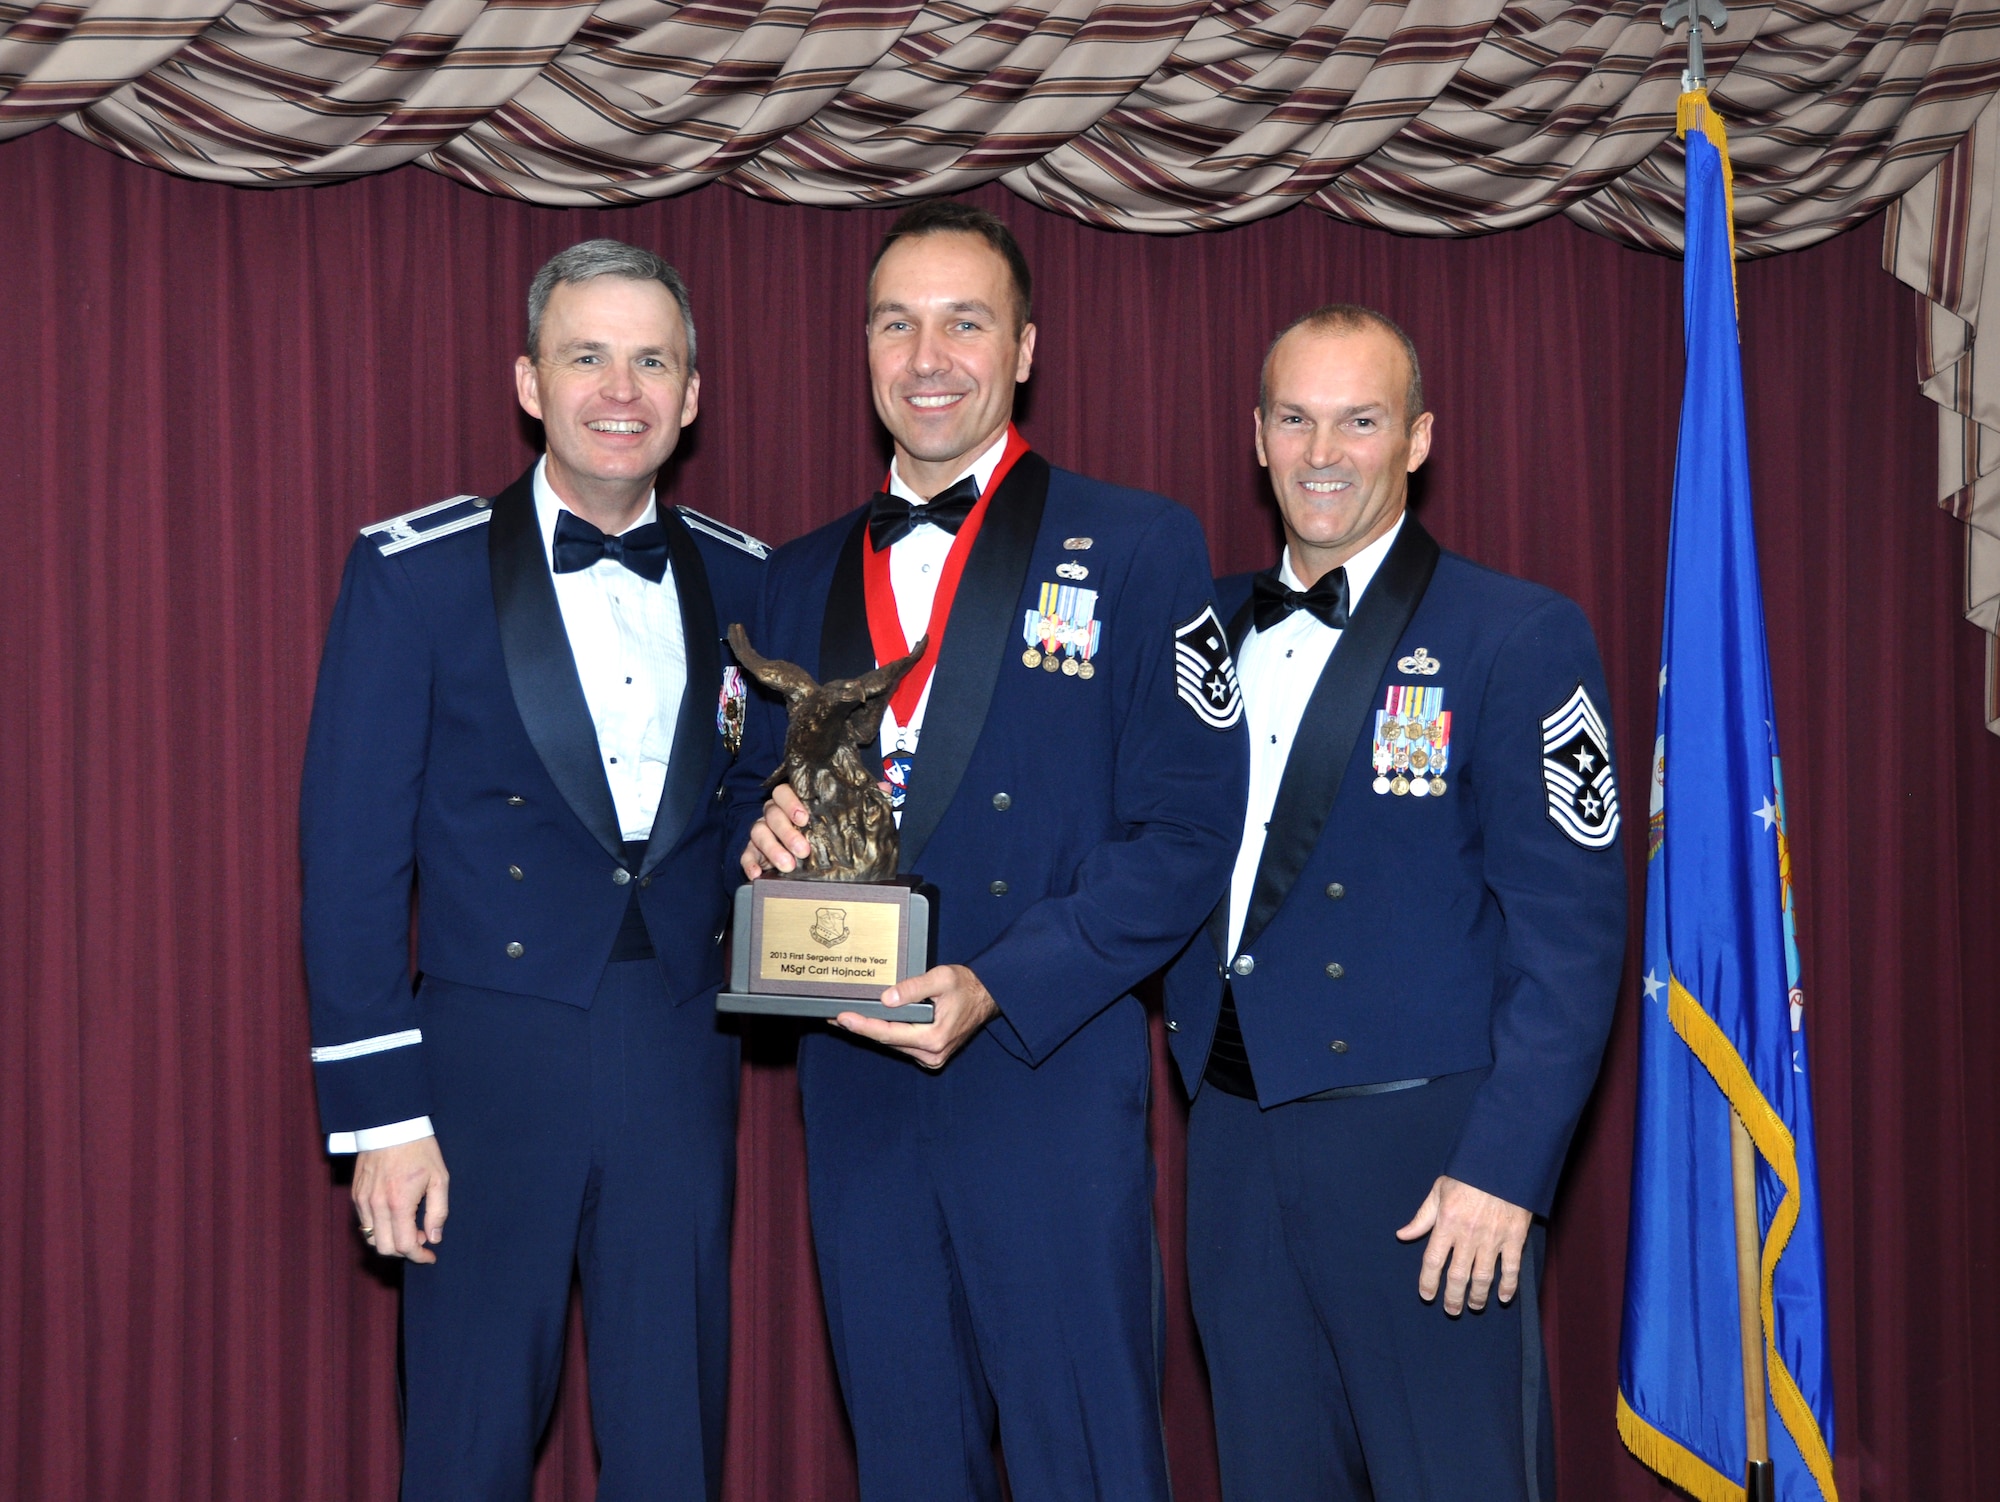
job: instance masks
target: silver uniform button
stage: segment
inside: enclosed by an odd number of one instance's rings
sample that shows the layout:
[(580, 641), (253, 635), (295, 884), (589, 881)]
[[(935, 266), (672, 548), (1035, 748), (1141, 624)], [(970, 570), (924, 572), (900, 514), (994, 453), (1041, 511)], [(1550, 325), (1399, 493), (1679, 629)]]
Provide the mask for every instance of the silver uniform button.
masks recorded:
[(615, 869), (612, 874), (611, 879), (615, 885), (623, 886), (628, 884), (632, 879), (631, 873), (626, 869), (621, 867)]
[(523, 806), (525, 799), (517, 795), (513, 795), (508, 797), (506, 801), (509, 806)]
[(1007, 811), (1011, 806), (1011, 798), (1009, 794), (1003, 791), (994, 794), (991, 801), (993, 808), (997, 811)]
[(1179, 1032), (1179, 1022), (1170, 1019), (1166, 1023), (1166, 1027), (1169, 1032)]
[(1008, 884), (1003, 880), (995, 880), (990, 885), (989, 890), (991, 894), (997, 897), (1006, 895), (1008, 891)]
[(1339, 882), (1334, 882), (1325, 887), (1326, 895), (1329, 899), (1338, 900), (1346, 896), (1346, 890), (1343, 884)]
[(1330, 1049), (1337, 1053), (1345, 1053), (1348, 1049), (1349, 1045), (1345, 1040), (1335, 1039), (1330, 1042)]
[(524, 953), (524, 947), (519, 941), (510, 941), (505, 948), (505, 954), (511, 959), (519, 959)]
[(510, 864), (508, 868), (508, 873), (511, 878), (517, 881), (524, 880), (522, 869), (517, 865)]
[(1237, 976), (1248, 976), (1254, 971), (1255, 965), (1254, 958), (1247, 954), (1236, 956), (1232, 968)]
[(1331, 978), (1338, 979), (1344, 976), (1344, 966), (1338, 962), (1329, 962), (1325, 968), (1325, 973)]

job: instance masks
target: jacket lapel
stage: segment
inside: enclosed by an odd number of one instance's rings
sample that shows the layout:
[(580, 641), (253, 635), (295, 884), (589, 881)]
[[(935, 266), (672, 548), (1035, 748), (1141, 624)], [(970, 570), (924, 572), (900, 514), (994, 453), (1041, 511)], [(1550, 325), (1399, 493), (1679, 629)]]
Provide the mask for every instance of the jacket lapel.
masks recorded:
[(495, 499), (489, 531), (489, 564), (502, 648), (515, 703), (530, 740), (556, 786), (584, 826), (614, 859), (623, 860), (618, 817), (600, 757), (595, 729), (576, 669), (542, 542), (533, 497), (531, 470)]
[(994, 495), (959, 584), (934, 672), (900, 830), (900, 871), (909, 874), (952, 801), (981, 734), (996, 683), (1015, 631), (1016, 612), (1046, 502), (1050, 470), (1046, 460), (1031, 451), (1018, 459)]
[(718, 622), (704, 564), (698, 548), (677, 510), (662, 508), (660, 518), (668, 543), (671, 567), (681, 616), (685, 666), (685, 682), (670, 753), (667, 773), (641, 872), (651, 873), (679, 841), (703, 796), (716, 733), (714, 717), (722, 670)]
[(866, 533), (867, 509), (863, 508), (837, 557), (822, 624), (818, 677), (821, 682), (857, 677), (876, 667), (867, 618), (862, 550)]
[[(1253, 618), (1254, 594), (1248, 594), (1228, 623), (1227, 636), (1232, 660), (1240, 663), (1242, 649), (1250, 630)], [(1233, 892), (1226, 886), (1221, 899), (1211, 914), (1207, 926), (1209, 936), (1219, 959), (1227, 960), (1228, 924)]]
[(1396, 646), (1421, 601), (1436, 566), (1439, 547), (1413, 516), (1406, 516), (1401, 533), (1367, 589), (1308, 700), (1276, 798), (1239, 947), (1246, 950), (1279, 909), (1319, 840), (1356, 742)]

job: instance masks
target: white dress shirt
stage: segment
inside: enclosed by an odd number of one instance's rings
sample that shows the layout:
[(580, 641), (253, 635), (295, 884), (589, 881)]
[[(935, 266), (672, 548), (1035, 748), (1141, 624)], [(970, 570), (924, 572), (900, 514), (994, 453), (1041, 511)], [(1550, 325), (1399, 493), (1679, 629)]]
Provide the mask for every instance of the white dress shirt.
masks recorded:
[[(553, 573), (553, 538), (558, 517), (565, 508), (545, 478), (546, 458), (535, 470), (534, 494), (543, 545), (573, 657), (595, 730), (624, 840), (648, 839), (666, 780), (673, 736), (686, 683), (686, 652), (677, 590), (671, 567), (657, 585), (611, 558), (572, 573)], [(657, 501), (652, 497), (633, 527), (659, 519)]]
[[(928, 626), (937, 586), (956, 535), (932, 524), (917, 527), (890, 547), (890, 577), (904, 640), (912, 647)], [(926, 684), (908, 723), (899, 723), (893, 709), (886, 710), (881, 723), (880, 747), (883, 757), (897, 751), (915, 753), (935, 674)], [(970, 474), (983, 494), (1004, 452), (1008, 435), (1004, 433), (949, 483)], [(920, 506), (929, 498), (916, 494), (891, 464), (889, 492)]]
[[(657, 585), (610, 558), (570, 574), (553, 573), (553, 541), (557, 518), (565, 508), (547, 480), (545, 457), (534, 470), (533, 491), (545, 559), (549, 564), (566, 635), (597, 734), (598, 745), (624, 840), (648, 838), (666, 780), (673, 736), (686, 683), (686, 654), (677, 589), (671, 567)], [(338, 1154), (391, 1147), (432, 1135), (433, 1127), (427, 1116), (328, 1137), (328, 1152)], [(659, 519), (656, 499), (651, 497), (634, 527)], [(920, 532), (945, 535), (928, 526)]]
[[(1242, 934), (1274, 806), (1305, 707), (1343, 632), (1329, 627), (1308, 611), (1297, 610), (1269, 631), (1250, 630), (1237, 657), (1237, 670), (1252, 743), (1249, 794), (1243, 836), (1230, 887), (1228, 954), (1233, 959)], [(1370, 544), (1345, 563), (1350, 613), (1359, 607), (1362, 596), (1402, 528), (1402, 519), (1385, 535)], [(1293, 569), (1288, 547), (1281, 560), (1279, 578), (1286, 588), (1302, 591), (1306, 588)]]

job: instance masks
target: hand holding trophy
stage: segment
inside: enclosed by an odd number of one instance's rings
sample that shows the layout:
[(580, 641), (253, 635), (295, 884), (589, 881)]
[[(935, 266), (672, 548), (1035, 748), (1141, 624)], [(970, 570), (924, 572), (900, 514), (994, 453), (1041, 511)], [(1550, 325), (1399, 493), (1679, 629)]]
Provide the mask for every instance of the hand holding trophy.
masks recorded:
[(858, 677), (819, 683), (795, 663), (761, 657), (738, 623), (729, 629), (729, 644), (745, 671), (786, 700), (789, 716), (783, 759), (765, 786), (789, 785), (811, 817), (803, 832), (811, 852), (789, 877), (767, 875), (740, 888), (735, 901), (731, 982), (716, 1004), (723, 1011), (818, 1017), (851, 1013), (917, 1024), (933, 1020), (929, 1001), (888, 1008), (878, 1000), (883, 989), (930, 967), (930, 897), (916, 877), (898, 877), (899, 843), (890, 797), (879, 785), (877, 742), (883, 713), (896, 686), (925, 653), (929, 638), (920, 638), (909, 655)]

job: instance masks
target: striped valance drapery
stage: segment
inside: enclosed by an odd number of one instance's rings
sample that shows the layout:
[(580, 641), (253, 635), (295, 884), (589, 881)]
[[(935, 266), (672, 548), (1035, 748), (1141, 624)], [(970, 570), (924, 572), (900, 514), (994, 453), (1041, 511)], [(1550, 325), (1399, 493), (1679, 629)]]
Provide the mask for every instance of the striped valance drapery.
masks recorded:
[[(1628, 245), (1679, 251), (1682, 157), (1672, 135), (1686, 36), (1662, 31), (1658, 0), (604, 0), (42, 0), (0, 0), (0, 140), (54, 123), (134, 160), (189, 176), (256, 187), (331, 182), (414, 162), (485, 191), (549, 205), (617, 204), (681, 193), (716, 180), (767, 199), (821, 205), (880, 203), (960, 191), (996, 179), (1038, 206), (1108, 228), (1167, 234), (1239, 224), (1304, 204), (1342, 219), (1411, 234), (1461, 236), (1517, 226), (1557, 212)], [(1931, 299), (1921, 378), (1945, 411), (1940, 494), (1970, 528), (1966, 612), (1989, 632), (2000, 630), (2000, 388), (1973, 353), (1989, 235), (2000, 156), (2000, 0), (1780, 0), (1734, 4), (1706, 52), (1713, 100), (1730, 124), (1738, 253), (1751, 256), (1807, 246), (1903, 199), (1889, 229), (1889, 265)], [(1989, 640), (1988, 719), (2000, 731), (2000, 648)]]
[[(1629, 244), (1677, 247), (1680, 155), (1669, 143), (1686, 42), (1661, 30), (1658, 5), (1560, 0), (876, 0), (394, 0), (317, 6), (290, 0), (74, 0), (0, 4), (0, 138), (53, 122), (139, 161), (189, 176), (266, 187), (353, 177), (413, 161), (484, 190), (546, 204), (616, 203), (677, 193), (717, 180), (770, 199), (837, 206), (955, 192), (996, 178), (1037, 205), (1106, 227), (1168, 233), (1246, 222), (1304, 202), (1341, 218), (1409, 233), (1459, 235), (1516, 226), (1558, 211)], [(1740, 247), (1750, 255), (1809, 244), (1890, 204), (1963, 136), (2000, 82), (2000, 0), (1792, 0), (1731, 6), (1727, 29), (1707, 49), (1715, 100), (1730, 121)]]

